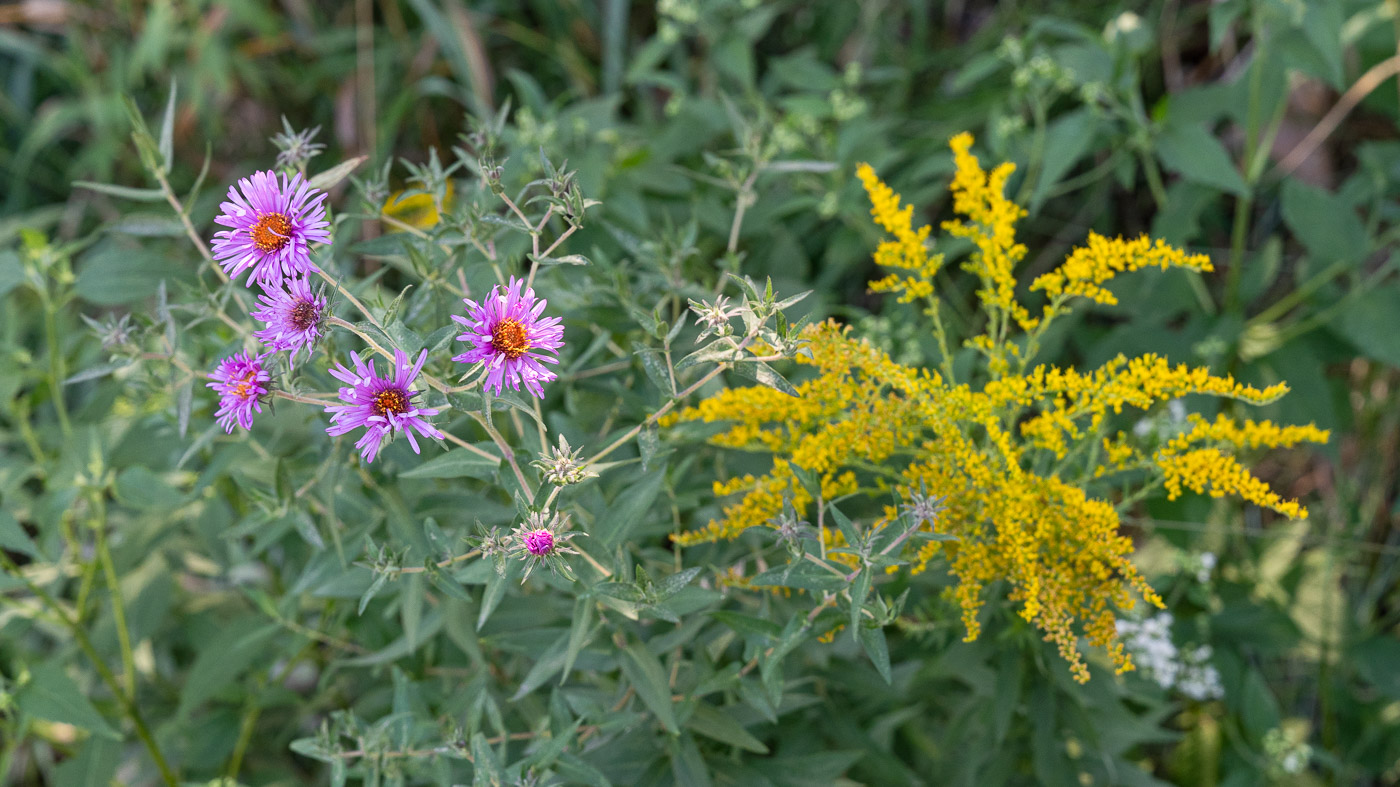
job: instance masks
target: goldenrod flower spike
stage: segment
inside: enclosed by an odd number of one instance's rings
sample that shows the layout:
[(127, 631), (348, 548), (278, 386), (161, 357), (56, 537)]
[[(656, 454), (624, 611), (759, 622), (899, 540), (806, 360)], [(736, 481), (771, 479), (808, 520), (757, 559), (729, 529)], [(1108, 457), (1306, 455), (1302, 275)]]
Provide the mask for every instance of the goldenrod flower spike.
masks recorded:
[[(797, 467), (819, 481), (823, 500), (855, 494), (940, 497), (938, 529), (958, 539), (908, 549), (903, 558), (911, 573), (923, 572), (940, 553), (959, 582), (955, 592), (969, 640), (977, 637), (984, 589), (1003, 580), (1020, 615), (1055, 643), (1078, 681), (1090, 675), (1077, 640), (1102, 648), (1118, 672), (1133, 667), (1116, 635), (1116, 613), (1142, 600), (1160, 607), (1161, 601), (1132, 563), (1133, 542), (1119, 532), (1119, 508), (1112, 498), (1091, 495), (1099, 477), (1131, 473), (1173, 498), (1189, 490), (1214, 496), (1233, 495), (1289, 517), (1307, 516), (1302, 506), (1277, 494), (1240, 464), (1235, 452), (1327, 441), (1328, 433), (1315, 427), (1192, 417), (1177, 437), (1146, 445), (1112, 426), (1121, 414), (1151, 410), (1187, 394), (1201, 394), (1265, 405), (1288, 391), (1282, 382), (1262, 389), (1152, 355), (1115, 358), (1089, 373), (1045, 364), (1024, 370), (1040, 331), (1078, 297), (1102, 303), (1115, 302), (1105, 285), (1116, 274), (1153, 266), (1210, 271), (1209, 261), (1144, 237), (1128, 241), (1093, 235), (1056, 270), (1040, 277), (1029, 288), (1048, 300), (1041, 318), (1034, 320), (1015, 298), (1014, 268), (1027, 251), (1014, 240), (1014, 223), (1024, 212), (1002, 195), (1010, 164), (985, 173), (970, 152), (972, 137), (954, 137), (953, 209), (966, 218), (944, 223), (945, 228), (977, 245), (965, 268), (979, 277), (987, 330), (969, 341), (986, 359), (977, 389), (921, 368), (904, 366), (832, 321), (807, 328), (811, 356), (797, 358), (817, 373), (797, 386), (798, 398), (762, 386), (727, 390), (665, 419), (728, 423), (728, 429), (710, 439), (715, 445), (773, 455), (771, 471), (715, 484), (716, 496), (738, 495), (718, 520), (676, 538), (680, 546), (733, 538), (747, 528), (779, 521), (786, 500), (797, 516), (811, 519), (812, 495), (797, 479)], [(878, 264), (901, 271), (870, 285), (908, 300), (927, 299), (941, 341), (933, 282), (943, 258), (929, 253), (929, 226), (913, 228), (913, 211), (864, 164), (856, 172), (870, 196), (874, 221), (892, 236), (875, 251)], [(829, 550), (845, 543), (839, 532), (830, 528), (820, 535)], [(887, 527), (899, 514), (888, 505), (870, 527)], [(1011, 337), (1012, 325), (1028, 333), (1025, 354)], [(1013, 359), (1023, 371), (1011, 374)]]

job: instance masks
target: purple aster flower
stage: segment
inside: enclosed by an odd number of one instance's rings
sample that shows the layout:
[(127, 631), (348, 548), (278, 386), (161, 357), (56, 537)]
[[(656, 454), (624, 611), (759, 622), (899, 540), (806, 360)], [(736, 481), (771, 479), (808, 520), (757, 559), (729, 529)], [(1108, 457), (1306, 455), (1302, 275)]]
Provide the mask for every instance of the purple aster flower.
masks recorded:
[(548, 555), (554, 549), (554, 536), (548, 529), (537, 529), (525, 533), (523, 537), (524, 547), (529, 553), (538, 557)]
[(409, 387), (419, 373), (428, 353), (424, 349), (414, 365), (402, 351), (396, 349), (392, 376), (379, 377), (371, 360), (367, 365), (352, 351), (353, 372), (337, 362), (330, 374), (350, 386), (340, 388), (339, 397), (345, 404), (326, 406), (326, 412), (333, 412), (332, 425), (325, 431), (334, 437), (364, 426), (366, 433), (355, 443), (365, 461), (373, 462), (386, 436), (399, 431), (406, 435), (415, 453), (420, 453), (413, 431), (434, 439), (443, 439), (443, 434), (424, 419), (438, 413), (438, 409), (416, 408), (411, 400), (418, 394)]
[(562, 557), (567, 554), (580, 554), (568, 544), (579, 532), (571, 530), (569, 515), (557, 511), (553, 512), (533, 512), (528, 515), (525, 522), (514, 529), (508, 553), (517, 556), (526, 562), (522, 583), (527, 579), (535, 567), (541, 564), (548, 564), (552, 570), (571, 580), (575, 577)]
[(452, 319), (467, 328), (456, 340), (470, 343), (472, 348), (452, 359), (461, 363), (485, 363), (484, 387), (499, 394), (506, 383), (517, 392), (522, 384), (537, 397), (543, 397), (542, 383), (556, 379), (557, 375), (544, 367), (541, 363), (558, 364), (556, 354), (563, 345), (563, 330), (560, 317), (540, 318), (548, 301), (536, 298), (533, 288), (520, 289), (524, 283), (512, 277), (508, 286), (495, 285), (481, 304), (466, 298), (468, 317), (453, 315)]
[(214, 257), (229, 275), (235, 278), (245, 270), (252, 269), (245, 286), (251, 286), (255, 279), (267, 286), (275, 286), (283, 280), (318, 270), (310, 261), (309, 243), (328, 243), (330, 239), (323, 201), (326, 195), (303, 180), (301, 175), (283, 176), (280, 186), (274, 171), (261, 171), (239, 181), (236, 187), (230, 187), (227, 201), (221, 204), (222, 214), (215, 219), (216, 223), (232, 229), (216, 232), (212, 248)]
[(260, 339), (273, 351), (290, 351), (289, 362), (293, 363), (300, 349), (305, 347), (309, 358), (315, 343), (323, 333), (322, 322), (327, 300), (319, 293), (312, 293), (307, 278), (289, 279), (286, 291), (279, 287), (265, 289), (259, 299), (263, 306), (252, 313), (252, 317), (266, 323), (266, 327), (252, 334)]
[(253, 413), (261, 413), (261, 398), (270, 391), (270, 374), (262, 366), (266, 354), (254, 357), (246, 353), (237, 353), (221, 361), (215, 371), (207, 376), (214, 381), (206, 384), (220, 395), (219, 410), (215, 413), (219, 424), (230, 434), (233, 430), (235, 423), (246, 431), (252, 428)]

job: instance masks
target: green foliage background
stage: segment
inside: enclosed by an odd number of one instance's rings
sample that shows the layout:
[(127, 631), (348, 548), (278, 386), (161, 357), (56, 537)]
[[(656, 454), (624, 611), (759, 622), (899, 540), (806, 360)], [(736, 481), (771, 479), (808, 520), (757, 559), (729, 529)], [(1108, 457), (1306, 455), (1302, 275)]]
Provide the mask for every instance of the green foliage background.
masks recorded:
[[(1213, 3), (753, 2), (742, 0), (462, 3), (451, 0), (237, 3), (133, 1), (0, 5), (0, 549), (0, 782), (19, 784), (159, 784), (154, 747), (184, 782), (296, 783), (895, 784), (1393, 784), (1400, 780), (1400, 543), (1396, 445), (1400, 434), (1400, 284), (1394, 274), (1400, 187), (1396, 58), (1400, 8), (1393, 0), (1227, 0)], [(657, 410), (669, 394), (653, 366), (688, 297), (708, 297), (726, 269), (771, 282), (781, 296), (814, 291), (793, 313), (844, 319), (902, 359), (930, 358), (932, 339), (908, 330), (910, 312), (866, 293), (877, 236), (852, 170), (865, 160), (931, 220), (946, 218), (947, 137), (971, 129), (990, 160), (1015, 160), (1031, 275), (1051, 267), (1088, 232), (1154, 235), (1211, 256), (1219, 273), (1206, 278), (1144, 272), (1115, 285), (1121, 305), (1079, 313), (1050, 337), (1047, 357), (1089, 366), (1121, 353), (1157, 352), (1261, 385), (1287, 379), (1294, 391), (1263, 415), (1335, 430), (1329, 446), (1268, 458), (1258, 473), (1313, 509), (1309, 522), (1288, 524), (1206, 498), (1148, 501), (1130, 522), (1145, 572), (1170, 604), (1177, 640), (1212, 645), (1225, 696), (1197, 703), (1135, 674), (1074, 685), (1059, 658), (1007, 607), (990, 609), (981, 640), (968, 644), (935, 572), (880, 588), (891, 600), (912, 587), (916, 600), (886, 632), (887, 664), (845, 636), (823, 645), (799, 625), (814, 604), (806, 597), (720, 592), (713, 572), (754, 543), (672, 551), (667, 536), (718, 514), (710, 481), (745, 469), (744, 461), (650, 429), (615, 458), (635, 460), (569, 492), (615, 582), (586, 592), (543, 571), (523, 587), (476, 560), (449, 574), (375, 572), (366, 536), (419, 566), (484, 523), (508, 526), (518, 514), (498, 468), (469, 465), (413, 475), (422, 462), (399, 443), (368, 470), (331, 448), (320, 412), (280, 405), (248, 438), (215, 430), (211, 396), (169, 357), (202, 370), (239, 345), (209, 319), (218, 297), (165, 194), (175, 194), (204, 238), (229, 182), (272, 163), (281, 122), (322, 129), (314, 173), (363, 154), (369, 160), (333, 191), (340, 219), (330, 263), (372, 305), (423, 321), (449, 301), (432, 271), (458, 265), (475, 292), (491, 279), (481, 262), (402, 232), (386, 234), (365, 208), (386, 162), (452, 163), (469, 115), (492, 119), (506, 105), (504, 179), (517, 188), (563, 159), (597, 209), (565, 248), (593, 265), (548, 267), (539, 285), (568, 326), (565, 373), (543, 408), (551, 429), (595, 450)], [(969, 281), (942, 281), (958, 327), (976, 323)], [(1283, 739), (1312, 747), (1304, 772), (1286, 773)], [(125, 96), (151, 126), (151, 150), (139, 155)], [(392, 165), (387, 189), (415, 188), (409, 167)], [(527, 239), (507, 236), (501, 255), (519, 262)], [(1201, 582), (1196, 556), (1206, 550), (1220, 562)], [(341, 335), (329, 358), (358, 346)]]

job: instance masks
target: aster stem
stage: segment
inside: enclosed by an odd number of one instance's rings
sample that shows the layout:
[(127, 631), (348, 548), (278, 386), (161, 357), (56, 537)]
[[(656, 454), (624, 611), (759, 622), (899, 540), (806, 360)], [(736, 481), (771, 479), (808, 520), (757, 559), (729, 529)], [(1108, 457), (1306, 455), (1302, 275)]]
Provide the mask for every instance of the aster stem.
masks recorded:
[(454, 435), (449, 432), (443, 431), (445, 439), (483, 458), (496, 459), (496, 457), (488, 452)]
[(473, 411), (467, 413), (483, 427), (501, 452), (503, 457), (510, 465), (523, 492), (529, 493), (530, 485), (515, 459), (513, 450), (509, 446), (489, 418), (479, 413)]
[[(323, 270), (318, 269), (317, 273), (343, 296), (363, 314), (373, 325), (381, 330), (385, 330), (383, 324), (371, 313), (367, 307), (345, 288), (336, 279), (332, 277)], [(332, 318), (333, 323), (336, 318)]]
[[(340, 318), (332, 316), (328, 321), (330, 325), (342, 328), (355, 334), (368, 344), (375, 352), (388, 359), (393, 360), (396, 356), (353, 324)], [(445, 394), (468, 389), (472, 386), (453, 388), (426, 372), (420, 371), (419, 377), (432, 387)]]
[(184, 207), (174, 192), (164, 172), (159, 168), (155, 168), (152, 173), (156, 179), (166, 199), (180, 220), (187, 235), (203, 258), (212, 265), (215, 272), (222, 282), (226, 283), (230, 281), (229, 277), (220, 265), (216, 263), (208, 246), (194, 227)]
[[(434, 563), (436, 568), (447, 568), (457, 563), (482, 555), (481, 550), (478, 549)], [(422, 573), (426, 571), (426, 567), (420, 566), (412, 566), (399, 569), (399, 573), (404, 574)]]
[(312, 397), (280, 390), (275, 390), (271, 392), (274, 397), (286, 399), (297, 402), (321, 406), (330, 404), (334, 404), (337, 400), (329, 398), (324, 399)]

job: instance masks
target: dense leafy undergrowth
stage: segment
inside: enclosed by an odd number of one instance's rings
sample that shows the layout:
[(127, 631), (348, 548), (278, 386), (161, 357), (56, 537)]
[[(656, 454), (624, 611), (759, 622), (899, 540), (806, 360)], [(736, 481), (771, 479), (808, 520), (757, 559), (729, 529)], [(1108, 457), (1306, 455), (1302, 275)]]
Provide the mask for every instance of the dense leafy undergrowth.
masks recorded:
[(1397, 279), (1397, 11), (1387, 0), (1097, 4), (834, 4), (828, 9), (732, 0), (491, 7), (413, 0), (340, 4), (18, 4), (0, 7), (0, 162), (9, 183), (0, 210), (0, 778), (16, 784), (1391, 784), (1400, 779), (1400, 565), (1396, 534), (1400, 289)]

